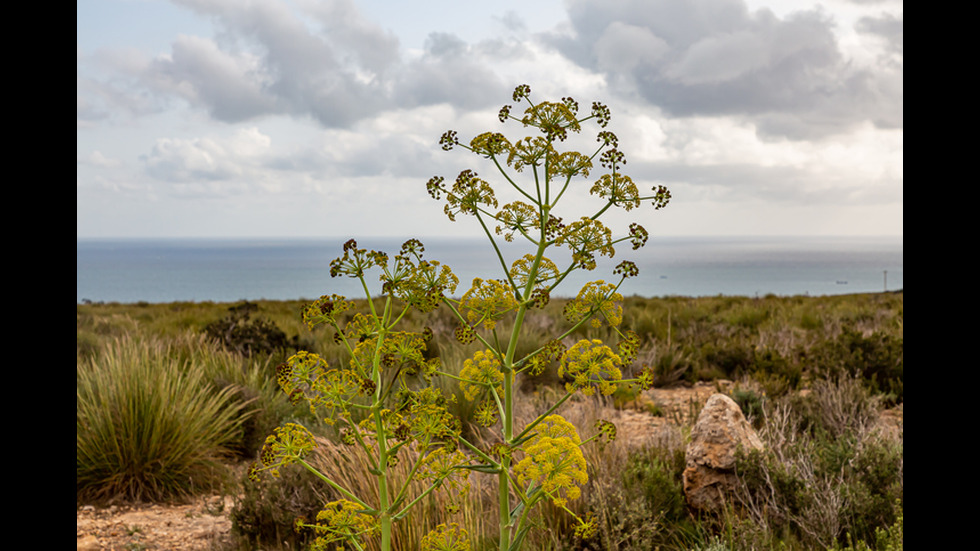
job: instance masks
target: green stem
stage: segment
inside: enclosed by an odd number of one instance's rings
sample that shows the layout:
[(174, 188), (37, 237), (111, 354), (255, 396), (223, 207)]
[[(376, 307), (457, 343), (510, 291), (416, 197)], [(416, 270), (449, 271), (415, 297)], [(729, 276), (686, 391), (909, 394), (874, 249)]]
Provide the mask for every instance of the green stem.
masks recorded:
[(556, 410), (574, 394), (566, 392), (566, 395), (564, 396), (554, 404), (546, 411), (540, 415), (519, 434), (515, 437), (515, 441), (523, 439), (529, 432), (549, 415)]
[(334, 481), (323, 474), (318, 470), (301, 458), (297, 458), (296, 461), (316, 476), (324, 481), (329, 485), (348, 498), (362, 506), (365, 510), (374, 511), (374, 509), (368, 505), (355, 495), (345, 488), (341, 486)]
[(501, 265), (502, 270), (513, 288), (516, 287), (514, 282), (510, 275), (510, 270), (496, 242), (488, 228), (479, 214), (477, 214), (477, 218), (480, 224), (491, 243)]

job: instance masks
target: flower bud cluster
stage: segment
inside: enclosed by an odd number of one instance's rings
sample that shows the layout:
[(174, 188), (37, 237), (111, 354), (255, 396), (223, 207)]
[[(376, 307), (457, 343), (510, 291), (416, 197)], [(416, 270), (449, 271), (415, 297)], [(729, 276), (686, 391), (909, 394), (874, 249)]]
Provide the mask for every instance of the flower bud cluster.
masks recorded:
[(274, 477), (278, 477), (281, 468), (294, 462), (307, 454), (316, 447), (316, 443), (311, 432), (300, 424), (288, 423), (276, 429), (271, 435), (267, 437), (259, 455), (259, 460), (250, 467), (249, 477), (256, 481), (260, 472), (267, 471)]
[(443, 523), (436, 526), (434, 530), (426, 534), (420, 541), (420, 547), (421, 551), (469, 551), (471, 549), (467, 531), (461, 528), (455, 523), (448, 524)]
[(517, 308), (518, 304), (513, 288), (507, 282), (499, 280), (484, 280), (480, 278), (475, 278), (470, 289), (463, 295), (460, 301), (460, 307), (466, 314), (469, 325), (474, 326), (482, 324), (485, 330), (492, 330), (498, 321), (502, 319), (505, 314)]
[(534, 430), (534, 436), (524, 443), (521, 448), (525, 455), (513, 468), (520, 486), (540, 487), (541, 491), (557, 506), (564, 507), (568, 501), (576, 499), (581, 495), (580, 487), (588, 483), (587, 464), (580, 447), (581, 441), (574, 426), (559, 415), (551, 415), (544, 418)]
[(603, 318), (612, 328), (621, 325), (623, 313), (622, 306), (623, 296), (619, 293), (615, 292), (616, 286), (599, 280), (588, 283), (581, 289), (576, 298), (568, 302), (563, 311), (565, 318), (572, 323), (577, 323), (582, 320), (591, 317), (591, 324), (595, 327), (601, 327)]
[(309, 526), (317, 537), (311, 545), (311, 551), (324, 551), (343, 548), (338, 542), (354, 541), (358, 542), (366, 540), (374, 536), (381, 530), (377, 518), (367, 513), (361, 505), (355, 502), (347, 500), (338, 500), (326, 504), (317, 515), (316, 524)]
[(592, 396), (597, 388), (603, 395), (611, 395), (616, 390), (616, 381), (622, 379), (621, 367), (623, 364), (622, 359), (600, 340), (596, 339), (589, 340), (583, 339), (574, 345), (565, 353), (560, 362), (558, 370), (558, 375), (566, 378), (566, 389), (570, 392), (580, 391), (587, 396)]

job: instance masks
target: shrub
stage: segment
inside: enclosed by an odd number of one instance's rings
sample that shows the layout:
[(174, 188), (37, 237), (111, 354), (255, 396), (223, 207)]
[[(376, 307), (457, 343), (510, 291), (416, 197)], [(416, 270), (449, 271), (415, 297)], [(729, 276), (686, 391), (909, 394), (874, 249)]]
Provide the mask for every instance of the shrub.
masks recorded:
[(227, 470), (220, 461), (240, 438), (245, 405), (233, 403), (231, 389), (215, 390), (203, 373), (173, 359), (166, 348), (120, 338), (112, 344), (105, 355), (77, 365), (76, 466), (77, 499), (82, 500), (107, 500), (115, 498), (138, 500), (161, 500), (180, 497), (214, 488), (226, 481)]
[(846, 537), (847, 547), (840, 547), (838, 543), (827, 551), (903, 551), (903, 531), (904, 527), (903, 516), (903, 508), (901, 502), (897, 501), (895, 506), (896, 512), (896, 518), (894, 523), (885, 528), (876, 527), (872, 546), (864, 540), (855, 541), (849, 532)]
[(766, 450), (741, 455), (737, 464), (739, 479), (737, 497), (740, 507), (747, 515), (749, 527), (740, 529), (744, 538), (751, 533), (756, 546), (779, 540), (806, 548), (827, 548), (838, 544), (847, 533), (852, 541), (873, 542), (878, 531), (894, 523), (899, 512), (895, 506), (903, 497), (903, 460), (902, 443), (884, 438), (874, 428), (872, 417), (878, 400), (853, 379), (842, 378), (836, 381), (825, 381), (805, 397), (786, 397), (765, 408), (766, 421), (760, 433), (766, 445)]
[(294, 529), (297, 519), (313, 519), (330, 497), (313, 473), (304, 469), (289, 469), (281, 472), (280, 477), (256, 479), (244, 477), (242, 481), (242, 491), (230, 515), (235, 534), (247, 542), (251, 548), (266, 548), (272, 546), (285, 546), (291, 549), (305, 548), (313, 539), (309, 532)]
[(758, 426), (763, 415), (765, 396), (761, 396), (756, 391), (749, 389), (736, 388), (732, 393), (731, 397), (739, 407), (745, 417)]
[(298, 337), (294, 336), (292, 340), (288, 339), (285, 333), (275, 324), (262, 318), (251, 319), (251, 314), (259, 309), (257, 304), (246, 301), (228, 308), (229, 313), (226, 317), (210, 323), (205, 327), (204, 331), (207, 336), (227, 348), (245, 356), (251, 356), (257, 354), (268, 354), (285, 352), (289, 348), (295, 348), (298, 343)]
[(903, 371), (904, 353), (903, 338), (876, 331), (867, 336), (849, 327), (844, 327), (839, 335), (835, 340), (822, 343), (814, 348), (807, 357), (809, 366), (817, 378), (833, 378), (845, 375), (860, 378), (870, 390), (885, 395), (890, 403), (901, 403), (903, 399), (903, 387), (904, 375)]
[[(571, 531), (564, 533), (562, 549), (575, 550), (598, 549), (634, 550), (663, 549), (688, 549), (699, 538), (698, 531), (688, 511), (683, 491), (682, 474), (685, 464), (683, 448), (670, 449), (657, 447), (631, 450), (621, 448), (601, 457), (609, 463), (602, 470), (596, 469), (597, 480), (590, 483), (591, 489), (584, 505), (598, 521), (598, 535), (587, 541), (572, 537)], [(617, 455), (626, 455), (621, 460)]]
[(762, 385), (767, 395), (771, 397), (781, 396), (799, 388), (803, 377), (802, 369), (799, 364), (784, 357), (775, 349), (768, 349), (755, 350), (752, 376)]

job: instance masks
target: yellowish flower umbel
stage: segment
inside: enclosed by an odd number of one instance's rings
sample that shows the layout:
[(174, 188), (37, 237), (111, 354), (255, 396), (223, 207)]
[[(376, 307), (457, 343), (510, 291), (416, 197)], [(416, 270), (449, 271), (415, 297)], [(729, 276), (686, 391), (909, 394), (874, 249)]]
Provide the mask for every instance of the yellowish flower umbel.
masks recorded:
[(559, 415), (552, 415), (547, 417), (536, 427), (534, 436), (521, 446), (526, 456), (515, 465), (514, 470), (518, 483), (530, 491), (535, 487), (540, 487), (543, 493), (550, 497), (555, 505), (562, 507), (582, 494), (580, 487), (588, 482), (587, 465), (585, 458), (579, 446), (581, 441), (574, 426)]

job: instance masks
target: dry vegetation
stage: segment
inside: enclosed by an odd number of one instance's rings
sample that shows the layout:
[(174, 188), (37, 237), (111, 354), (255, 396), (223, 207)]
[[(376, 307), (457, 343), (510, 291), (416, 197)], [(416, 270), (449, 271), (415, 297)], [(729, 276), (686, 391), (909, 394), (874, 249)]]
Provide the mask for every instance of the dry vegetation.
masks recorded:
[[(574, 506), (579, 514), (596, 514), (602, 528), (593, 542), (572, 539), (565, 516), (544, 508), (531, 549), (737, 549), (894, 548), (896, 529), (900, 548), (903, 474), (901, 429), (885, 438), (877, 427), (880, 411), (901, 411), (903, 399), (903, 293), (825, 297), (784, 297), (626, 298), (624, 323), (639, 333), (644, 342), (638, 362), (656, 367), (659, 386), (644, 394), (624, 387), (603, 402), (581, 400), (562, 411), (579, 427), (590, 427), (597, 417), (615, 417), (621, 433), (612, 445), (588, 448), (590, 483)], [(323, 440), (316, 460), (352, 485), (372, 484), (348, 449), (337, 444), (332, 432), (284, 400), (274, 385), (273, 366), (300, 346), (336, 361), (343, 357), (328, 334), (310, 334), (299, 321), (300, 302), (262, 302), (250, 306), (206, 303), (138, 304), (89, 304), (77, 306), (78, 441), (77, 484), (80, 542), (84, 539), (83, 519), (107, 518), (104, 506), (114, 502), (120, 515), (133, 499), (165, 501), (187, 496), (198, 499), (195, 514), (227, 519), (236, 527), (228, 537), (198, 538), (189, 549), (299, 548), (305, 540), (291, 529), (295, 515), (312, 516), (330, 495), (303, 471), (288, 471), (274, 483), (253, 484), (225, 468), (252, 460), (266, 433), (285, 420), (298, 419), (318, 430)], [(743, 458), (743, 482), (729, 516), (702, 519), (687, 511), (680, 488), (685, 435), (700, 400), (668, 400), (667, 388), (723, 390), (737, 400), (767, 442), (767, 453)], [(230, 420), (205, 443), (166, 428), (163, 405), (141, 400), (140, 419), (129, 419), (155, 434), (151, 442), (132, 443), (126, 455), (106, 453), (115, 434), (87, 404), (112, 397), (139, 402), (140, 382), (154, 380), (138, 370), (149, 366), (154, 375), (175, 385), (174, 396), (195, 396), (203, 409), (181, 408), (191, 416)], [(447, 518), (444, 504), (434, 500), (398, 529), (399, 549), (413, 549), (420, 535), (441, 521), (459, 522), (473, 535), (474, 549), (484, 549), (496, 531), (492, 483), (475, 472), (460, 514)], [(431, 328), (436, 336), (433, 353), (455, 369), (474, 351), (452, 340), (453, 323), (444, 311), (407, 321)], [(560, 380), (553, 368), (520, 386), (529, 416)], [(562, 323), (560, 301), (554, 301), (531, 323), (523, 346), (533, 349), (553, 325)], [(165, 548), (133, 522), (135, 532), (114, 525), (129, 549)], [(458, 395), (456, 414), (466, 421), (473, 413), (456, 386), (445, 381), (442, 392)], [(200, 497), (215, 493), (237, 497), (219, 512)], [(585, 329), (576, 337), (603, 338), (601, 330)], [(469, 425), (469, 436), (480, 439), (481, 428)], [(174, 452), (189, 446), (196, 452), (186, 456)]]

